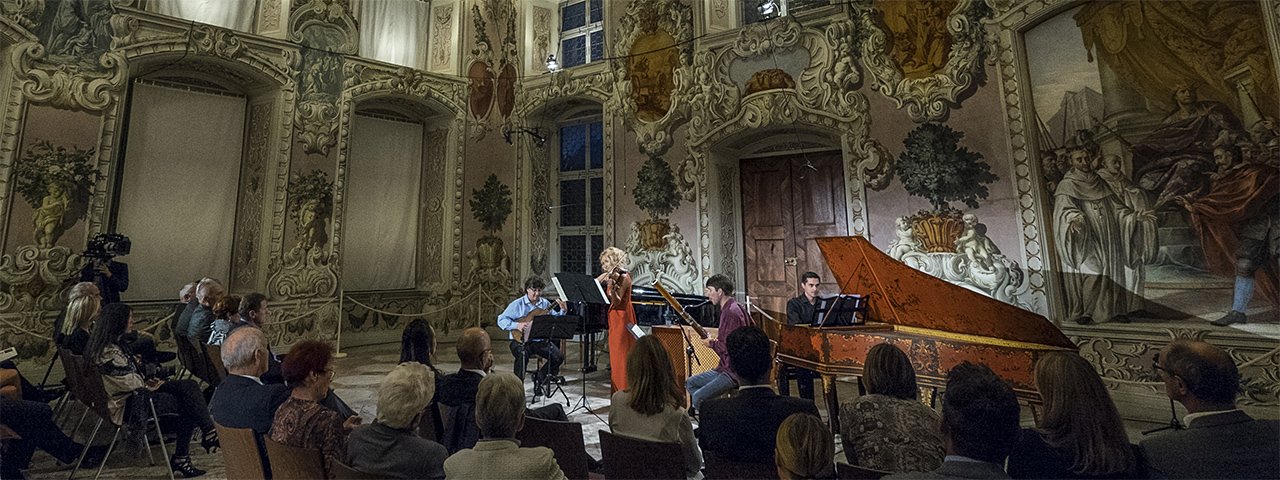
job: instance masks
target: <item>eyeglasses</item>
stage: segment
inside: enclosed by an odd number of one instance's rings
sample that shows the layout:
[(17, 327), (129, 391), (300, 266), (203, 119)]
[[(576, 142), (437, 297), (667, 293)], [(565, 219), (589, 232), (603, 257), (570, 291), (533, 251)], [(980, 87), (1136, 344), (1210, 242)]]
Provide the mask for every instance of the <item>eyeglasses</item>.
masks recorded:
[(1154, 355), (1152, 367), (1157, 376), (1162, 372), (1170, 376), (1175, 376), (1174, 374), (1160, 364), (1160, 353), (1158, 352)]

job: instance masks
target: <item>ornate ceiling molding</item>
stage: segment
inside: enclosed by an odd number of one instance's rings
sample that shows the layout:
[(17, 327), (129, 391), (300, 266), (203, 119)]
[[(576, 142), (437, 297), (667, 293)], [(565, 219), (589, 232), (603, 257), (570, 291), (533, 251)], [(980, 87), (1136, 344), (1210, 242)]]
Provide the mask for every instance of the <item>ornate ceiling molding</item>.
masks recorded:
[[(615, 73), (616, 95), (619, 104), (618, 115), (625, 119), (636, 134), (641, 152), (650, 155), (663, 155), (674, 141), (671, 134), (688, 116), (689, 107), (686, 100), (695, 87), (693, 75), (693, 52), (694, 26), (692, 9), (679, 0), (631, 0), (615, 34), (616, 43), (613, 49), (612, 69)], [(657, 88), (646, 85), (636, 85), (635, 79), (642, 78), (663, 84), (667, 74), (658, 55), (668, 51), (657, 44), (640, 52), (632, 52), (638, 40), (657, 39), (662, 34), (669, 36), (674, 47), (676, 64), (671, 66), (671, 92), (651, 92)], [(632, 68), (642, 65), (648, 65), (647, 60), (653, 60), (657, 64), (642, 72)], [(667, 103), (665, 111), (659, 114), (651, 102)], [(645, 112), (660, 116), (651, 120), (643, 120), (637, 116)], [(636, 98), (646, 98), (644, 106), (638, 103)], [(632, 57), (633, 53), (649, 54), (641, 57)]]
[[(357, 22), (350, 9), (349, 0), (294, 0), (294, 7), (291, 11), (289, 19), (289, 40), (314, 48), (319, 48), (343, 54), (356, 55), (359, 44)], [(337, 36), (322, 36), (323, 40), (311, 37), (309, 31), (314, 28), (338, 32)], [(336, 43), (328, 43), (334, 40), (340, 40)]]
[(342, 100), (352, 104), (374, 97), (399, 95), (422, 101), (433, 109), (447, 113), (451, 117), (463, 116), (466, 112), (467, 83), (405, 67), (394, 68), (378, 64), (347, 62), (345, 70), (345, 82)]
[(854, 11), (858, 23), (854, 39), (859, 48), (862, 61), (876, 89), (895, 102), (899, 108), (904, 107), (915, 122), (940, 121), (948, 116), (950, 108), (962, 100), (961, 96), (973, 86), (982, 70), (982, 63), (986, 50), (984, 21), (990, 18), (992, 12), (983, 0), (959, 0), (947, 19), (946, 27), (950, 37), (950, 52), (944, 65), (938, 71), (921, 78), (907, 78), (898, 64), (889, 54), (889, 35), (883, 29), (883, 24), (877, 20), (879, 14), (870, 0), (855, 4)]
[(102, 111), (110, 105), (116, 96), (112, 94), (122, 88), (128, 76), (128, 69), (121, 53), (114, 51), (100, 56), (98, 64), (102, 70), (96, 71), (71, 64), (51, 64), (45, 57), (46, 50), (40, 43), (28, 42), (13, 48), (10, 54), (10, 62), (22, 93), (29, 101), (47, 103), (58, 108), (77, 110)]

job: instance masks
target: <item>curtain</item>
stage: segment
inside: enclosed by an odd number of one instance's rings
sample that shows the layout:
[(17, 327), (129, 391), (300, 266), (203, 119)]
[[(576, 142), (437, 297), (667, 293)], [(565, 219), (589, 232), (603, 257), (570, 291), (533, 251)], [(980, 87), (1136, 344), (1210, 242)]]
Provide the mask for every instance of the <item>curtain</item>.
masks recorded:
[(134, 92), (117, 212), (116, 231), (132, 239), (132, 254), (121, 259), (130, 265), (130, 286), (123, 296), (125, 300), (176, 300), (177, 292), (184, 284), (207, 275), (227, 282), (230, 270), (239, 174), (243, 145), (246, 98), (207, 94), (137, 83)]
[(353, 122), (345, 202), (342, 256), (343, 260), (343, 289), (350, 291), (404, 289), (414, 288), (421, 178), (423, 126), (357, 115)]
[(245, 32), (254, 32), (254, 21), (257, 8), (257, 0), (153, 0), (149, 5), (149, 9), (156, 13), (199, 22)]
[(359, 53), (363, 57), (424, 70), (427, 55), (429, 16), (429, 2), (421, 0), (362, 0), (359, 5), (360, 44)]

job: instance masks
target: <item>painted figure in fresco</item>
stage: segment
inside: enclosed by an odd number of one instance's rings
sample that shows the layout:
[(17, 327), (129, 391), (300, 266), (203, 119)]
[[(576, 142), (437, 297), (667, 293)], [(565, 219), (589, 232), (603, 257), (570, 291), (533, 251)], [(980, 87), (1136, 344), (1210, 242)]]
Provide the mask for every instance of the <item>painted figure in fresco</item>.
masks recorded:
[(1273, 164), (1245, 161), (1240, 148), (1233, 144), (1215, 148), (1214, 157), (1219, 168), (1212, 177), (1207, 193), (1182, 197), (1178, 201), (1187, 209), (1193, 228), (1200, 239), (1209, 269), (1215, 273), (1233, 276), (1235, 280), (1231, 310), (1212, 324), (1224, 326), (1248, 321), (1245, 312), (1256, 290), (1273, 305), (1280, 305), (1280, 282), (1277, 278), (1280, 263), (1280, 170)]
[(43, 197), (41, 205), (34, 213), (35, 233), (35, 240), (37, 245), (42, 248), (52, 247), (62, 232), (62, 225), (64, 217), (70, 209), (71, 200), (65, 189), (56, 182), (49, 182), (47, 189), (47, 194)]
[(1132, 303), (1125, 296), (1130, 295), (1116, 279), (1123, 278), (1126, 262), (1124, 249), (1112, 241), (1124, 235), (1119, 219), (1130, 212), (1096, 172), (1092, 156), (1086, 149), (1078, 148), (1071, 151), (1071, 167), (1054, 192), (1054, 233), (1062, 267), (1068, 317), (1080, 324), (1089, 324), (1097, 320), (1127, 322), (1127, 306)]
[(957, 1), (911, 2), (881, 1), (876, 3), (876, 7), (882, 14), (882, 19), (892, 41), (888, 45), (888, 54), (906, 78), (925, 78), (940, 70), (947, 62), (951, 46), (951, 38), (947, 26), (947, 20)]
[(1142, 292), (1143, 278), (1143, 265), (1154, 262), (1158, 250), (1157, 225), (1157, 218), (1146, 193), (1140, 189), (1126, 176), (1119, 155), (1106, 155), (1102, 159), (1098, 174), (1127, 211), (1119, 219), (1122, 235), (1119, 239), (1122, 247), (1125, 264), (1123, 273), (1114, 280), (1124, 286), (1125, 296), (1125, 310), (1131, 312), (1143, 310), (1143, 299), (1138, 293)]
[(1178, 197), (1201, 193), (1208, 187), (1208, 173), (1213, 169), (1212, 150), (1215, 146), (1233, 143), (1246, 136), (1241, 121), (1227, 106), (1219, 102), (1198, 100), (1194, 85), (1186, 84), (1178, 88), (1172, 96), (1177, 108), (1164, 119), (1163, 124), (1149, 135), (1142, 143), (1132, 146), (1134, 174), (1139, 186), (1155, 195), (1154, 208), (1159, 209), (1171, 203)]
[(966, 256), (971, 264), (984, 271), (994, 270), (993, 260), (995, 256), (1001, 254), (999, 248), (985, 235), (987, 227), (977, 221), (977, 216), (972, 214), (964, 214), (962, 218), (965, 228), (961, 235), (955, 242), (956, 253)]

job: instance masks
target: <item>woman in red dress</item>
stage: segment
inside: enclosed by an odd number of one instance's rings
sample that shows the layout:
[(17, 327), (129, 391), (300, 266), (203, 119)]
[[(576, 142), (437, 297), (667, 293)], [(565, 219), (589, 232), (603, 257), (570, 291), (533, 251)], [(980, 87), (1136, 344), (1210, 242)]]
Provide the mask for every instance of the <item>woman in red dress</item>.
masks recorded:
[(603, 285), (611, 303), (608, 312), (608, 340), (612, 386), (612, 392), (626, 389), (626, 358), (636, 341), (630, 329), (636, 322), (631, 300), (632, 279), (628, 271), (629, 257), (627, 253), (615, 247), (608, 247), (600, 254), (600, 265), (604, 272), (596, 279)]

